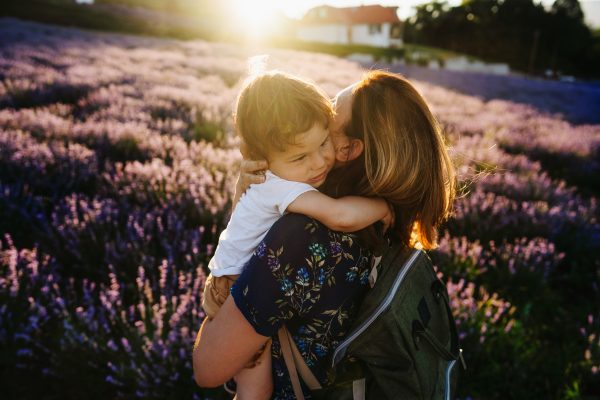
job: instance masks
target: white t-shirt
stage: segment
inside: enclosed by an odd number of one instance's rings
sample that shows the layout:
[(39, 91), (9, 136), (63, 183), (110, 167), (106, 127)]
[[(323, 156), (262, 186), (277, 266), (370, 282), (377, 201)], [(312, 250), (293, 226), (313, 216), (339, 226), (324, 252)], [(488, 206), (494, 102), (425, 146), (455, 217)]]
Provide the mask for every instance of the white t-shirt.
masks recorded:
[(241, 273), (245, 264), (251, 257), (254, 251), (274, 223), (285, 213), (287, 208), (297, 197), (306, 192), (317, 189), (307, 184), (282, 179), (267, 170), (265, 183), (251, 185), (240, 199), (225, 230), (221, 233), (215, 253), (208, 266), (213, 276), (234, 275)]

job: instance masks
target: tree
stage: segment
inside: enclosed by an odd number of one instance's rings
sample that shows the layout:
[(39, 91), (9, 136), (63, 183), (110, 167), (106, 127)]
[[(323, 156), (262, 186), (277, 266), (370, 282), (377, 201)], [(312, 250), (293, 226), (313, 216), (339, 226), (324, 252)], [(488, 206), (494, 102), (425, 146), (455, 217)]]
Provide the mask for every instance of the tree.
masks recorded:
[(584, 22), (582, 10), (577, 0), (556, 0), (549, 11), (532, 0), (464, 0), (459, 6), (451, 7), (445, 2), (436, 1), (416, 7), (416, 14), (407, 22), (405, 36), (407, 41), (443, 48), (472, 55), (489, 61), (509, 63), (511, 68), (532, 73), (541, 73), (548, 69), (586, 77), (600, 76), (600, 69), (596, 68), (600, 62), (598, 51), (593, 50), (596, 40)]
[(558, 14), (563, 13), (570, 19), (576, 21), (583, 22), (584, 15), (578, 0), (555, 0), (552, 6), (552, 12)]

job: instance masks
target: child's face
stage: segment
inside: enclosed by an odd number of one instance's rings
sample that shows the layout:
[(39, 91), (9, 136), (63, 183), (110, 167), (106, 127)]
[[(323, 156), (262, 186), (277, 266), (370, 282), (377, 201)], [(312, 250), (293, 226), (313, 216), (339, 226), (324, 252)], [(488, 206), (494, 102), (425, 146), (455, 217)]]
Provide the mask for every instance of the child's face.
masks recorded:
[(271, 150), (268, 158), (269, 168), (273, 173), (281, 178), (286, 180), (306, 183), (314, 187), (320, 187), (324, 182), (335, 161), (335, 152), (330, 138), (328, 129), (317, 123), (312, 128), (305, 132), (298, 134), (295, 139), (295, 143), (288, 145), (284, 151)]

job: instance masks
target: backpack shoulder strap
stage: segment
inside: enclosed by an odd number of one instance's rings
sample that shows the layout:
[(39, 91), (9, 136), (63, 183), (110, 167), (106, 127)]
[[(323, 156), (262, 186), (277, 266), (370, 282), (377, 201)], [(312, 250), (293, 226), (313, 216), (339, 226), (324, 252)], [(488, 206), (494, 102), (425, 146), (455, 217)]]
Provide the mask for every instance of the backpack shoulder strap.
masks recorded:
[[(322, 389), (322, 386), (309, 368), (302, 357), (289, 332), (284, 325), (278, 330), (278, 335), (283, 355), (290, 377), (295, 396), (297, 400), (304, 400), (304, 397), (298, 375), (298, 373), (311, 391)], [(365, 400), (366, 393), (365, 386), (365, 378), (353, 380), (352, 385), (353, 400)]]
[[(278, 335), (284, 358), (292, 382), (292, 386), (295, 387), (294, 380), (298, 380), (298, 373), (310, 390), (314, 390), (321, 389), (321, 385), (310, 369), (306, 364), (286, 327), (282, 326), (278, 331)], [(299, 381), (297, 385), (299, 389), (300, 387)], [(298, 398), (298, 393), (295, 393)], [(300, 394), (302, 393), (300, 389)]]
[(290, 378), (295, 397), (298, 400), (304, 400), (304, 396), (299, 379), (298, 374), (294, 360), (290, 342), (287, 330), (283, 325), (278, 332), (278, 336), (283, 356)]

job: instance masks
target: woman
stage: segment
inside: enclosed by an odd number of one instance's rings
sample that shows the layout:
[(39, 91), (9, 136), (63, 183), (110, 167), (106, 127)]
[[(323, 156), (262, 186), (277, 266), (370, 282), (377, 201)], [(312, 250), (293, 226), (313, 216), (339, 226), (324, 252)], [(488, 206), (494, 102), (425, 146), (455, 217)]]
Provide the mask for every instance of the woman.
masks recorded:
[[(237, 373), (272, 336), (273, 340), (271, 350), (274, 386), (273, 399), (295, 398), (276, 334), (280, 326), (285, 325), (310, 368), (322, 385), (328, 384), (327, 368), (333, 351), (347, 332), (357, 307), (368, 286), (371, 255), (385, 251), (387, 241), (373, 226), (355, 235), (333, 232), (305, 216), (290, 214), (283, 217), (272, 227), (232, 289), (231, 294), (215, 318), (201, 327), (194, 351), (194, 372), (197, 383), (202, 386), (218, 386)], [(336, 147), (337, 170), (328, 177), (324, 191), (334, 197), (351, 194), (383, 197), (393, 205), (397, 224), (388, 232), (389, 240), (408, 246), (420, 245), (427, 249), (436, 245), (436, 227), (448, 216), (454, 193), (454, 172), (437, 124), (423, 99), (408, 81), (397, 75), (374, 71), (367, 74), (363, 80), (341, 91), (335, 98), (337, 117), (330, 128)], [(304, 395), (309, 396), (307, 388), (303, 387)], [(245, 168), (252, 173), (254, 166)]]

